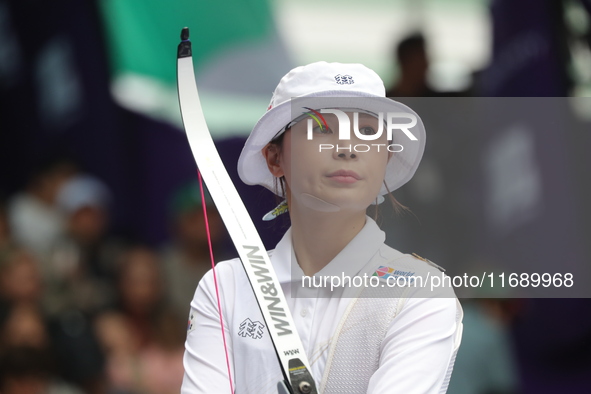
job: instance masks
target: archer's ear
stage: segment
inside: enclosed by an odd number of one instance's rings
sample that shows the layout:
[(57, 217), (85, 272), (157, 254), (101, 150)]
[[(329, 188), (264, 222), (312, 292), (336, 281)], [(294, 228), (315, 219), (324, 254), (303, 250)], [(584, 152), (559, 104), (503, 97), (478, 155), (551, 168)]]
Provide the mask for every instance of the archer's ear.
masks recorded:
[(282, 167), (280, 157), (281, 159), (280, 150), (278, 145), (269, 143), (261, 151), (266, 161), (268, 168), (272, 175), (278, 178), (284, 176), (284, 172)]

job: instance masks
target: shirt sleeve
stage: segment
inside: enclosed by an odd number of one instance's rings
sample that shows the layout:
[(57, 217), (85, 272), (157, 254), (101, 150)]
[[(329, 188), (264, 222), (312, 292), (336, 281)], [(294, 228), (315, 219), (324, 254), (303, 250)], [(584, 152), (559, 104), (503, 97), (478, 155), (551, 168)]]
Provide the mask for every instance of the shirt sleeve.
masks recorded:
[(383, 342), (379, 368), (371, 377), (368, 388), (368, 393), (414, 393), (431, 394), (446, 393), (456, 354), (461, 341), (462, 327), (462, 309), (456, 297), (452, 298), (411, 298), (407, 299), (402, 309), (393, 320)]
[[(216, 393), (227, 393), (231, 392), (223, 340), (221, 332), (216, 293), (211, 269), (203, 278), (198, 286), (191, 304), (183, 362), (185, 371), (181, 390), (181, 394)], [(224, 289), (220, 293), (224, 322), (224, 329), (232, 377), (234, 381), (232, 341), (228, 327), (230, 323), (227, 316), (231, 315), (232, 306), (229, 300), (233, 300), (233, 286), (224, 286), (220, 281), (219, 286)], [(232, 272), (226, 264), (218, 264), (216, 271), (218, 279), (224, 278), (224, 282), (232, 279)]]

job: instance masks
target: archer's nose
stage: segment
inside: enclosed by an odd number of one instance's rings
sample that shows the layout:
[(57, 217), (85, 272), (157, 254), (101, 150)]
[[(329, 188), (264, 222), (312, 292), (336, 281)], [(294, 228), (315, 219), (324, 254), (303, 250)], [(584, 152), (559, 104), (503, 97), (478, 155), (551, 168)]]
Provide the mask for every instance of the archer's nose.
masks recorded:
[(358, 153), (354, 150), (354, 145), (342, 145), (336, 144), (334, 149), (333, 152), (333, 158), (336, 160), (348, 160), (355, 159), (358, 157)]

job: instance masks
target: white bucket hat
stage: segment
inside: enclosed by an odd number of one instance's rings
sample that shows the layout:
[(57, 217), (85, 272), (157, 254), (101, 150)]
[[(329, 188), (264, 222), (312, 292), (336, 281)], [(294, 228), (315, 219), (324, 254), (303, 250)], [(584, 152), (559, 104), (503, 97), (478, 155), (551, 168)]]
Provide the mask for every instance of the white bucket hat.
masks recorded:
[[(268, 169), (262, 150), (270, 141), (277, 137), (289, 122), (301, 115), (307, 105), (303, 103), (296, 107), (302, 111), (294, 110), (291, 98), (310, 98), (312, 103), (314, 98), (338, 98), (339, 106), (359, 109), (375, 113), (383, 113), (392, 112), (416, 115), (417, 123), (410, 130), (417, 140), (405, 143), (403, 151), (394, 153), (388, 163), (384, 182), (379, 195), (384, 195), (399, 188), (411, 179), (417, 168), (423, 154), (426, 139), (424, 126), (419, 116), (411, 109), (405, 105), (385, 97), (385, 87), (380, 77), (372, 70), (360, 64), (349, 64), (317, 62), (295, 68), (283, 77), (276, 88), (267, 111), (258, 121), (245, 144), (238, 161), (238, 173), (242, 181), (250, 185), (261, 185), (275, 193), (282, 193), (275, 189), (274, 177)], [(350, 98), (351, 105), (346, 104), (346, 98)]]

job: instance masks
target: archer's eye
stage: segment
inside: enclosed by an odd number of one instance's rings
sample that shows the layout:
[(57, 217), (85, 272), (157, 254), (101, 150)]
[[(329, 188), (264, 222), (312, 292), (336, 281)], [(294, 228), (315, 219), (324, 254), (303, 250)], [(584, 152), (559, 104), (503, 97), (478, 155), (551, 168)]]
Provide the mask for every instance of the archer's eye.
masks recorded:
[(313, 128), (313, 132), (317, 134), (332, 134), (332, 130), (329, 128), (324, 127), (326, 126), (316, 126)]
[(376, 130), (373, 127), (367, 126), (359, 129), (360, 134), (365, 135), (372, 135), (376, 134)]

